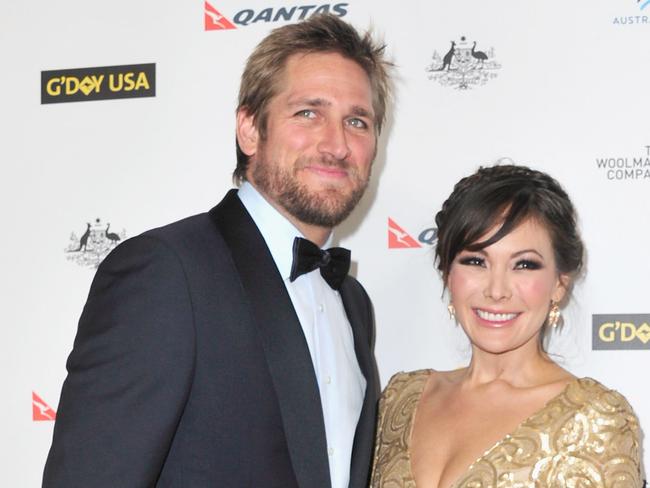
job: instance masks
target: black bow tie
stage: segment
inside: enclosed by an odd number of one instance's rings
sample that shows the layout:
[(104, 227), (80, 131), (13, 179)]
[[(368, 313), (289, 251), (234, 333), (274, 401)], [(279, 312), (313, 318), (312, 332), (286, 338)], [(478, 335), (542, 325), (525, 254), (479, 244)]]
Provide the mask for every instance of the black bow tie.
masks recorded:
[(331, 288), (337, 290), (341, 285), (349, 270), (351, 252), (347, 249), (336, 247), (325, 250), (321, 250), (318, 246), (307, 239), (296, 237), (293, 244), (293, 262), (290, 277), (291, 283), (301, 275), (312, 271), (319, 268), (322, 276)]

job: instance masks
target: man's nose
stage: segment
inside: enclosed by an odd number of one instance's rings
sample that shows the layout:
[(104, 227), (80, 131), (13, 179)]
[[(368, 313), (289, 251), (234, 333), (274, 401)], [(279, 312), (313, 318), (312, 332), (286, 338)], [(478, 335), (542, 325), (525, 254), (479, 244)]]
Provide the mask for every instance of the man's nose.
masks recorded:
[(320, 141), (317, 148), (319, 152), (328, 154), (336, 160), (345, 160), (350, 154), (350, 149), (344, 124), (332, 122), (325, 125), (322, 132)]

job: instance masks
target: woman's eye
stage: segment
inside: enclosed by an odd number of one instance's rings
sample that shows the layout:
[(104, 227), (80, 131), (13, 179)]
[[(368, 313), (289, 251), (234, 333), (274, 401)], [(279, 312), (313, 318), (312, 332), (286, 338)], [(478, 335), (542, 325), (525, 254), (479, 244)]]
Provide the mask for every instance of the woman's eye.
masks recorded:
[(536, 270), (541, 268), (542, 266), (539, 262), (532, 260), (521, 260), (516, 263), (515, 268), (516, 269), (523, 269)]
[(469, 257), (460, 258), (459, 263), (463, 265), (474, 266), (484, 266), (485, 262), (485, 261), (482, 257), (474, 256), (467, 256)]

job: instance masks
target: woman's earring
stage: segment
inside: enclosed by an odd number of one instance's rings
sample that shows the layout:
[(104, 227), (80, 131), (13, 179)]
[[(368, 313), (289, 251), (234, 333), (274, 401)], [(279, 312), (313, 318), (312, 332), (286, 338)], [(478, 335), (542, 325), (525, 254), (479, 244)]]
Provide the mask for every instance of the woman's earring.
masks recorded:
[(451, 319), (455, 321), (456, 320), (455, 311), (454, 305), (450, 303), (447, 308), (450, 318)]
[(558, 324), (560, 320), (561, 316), (560, 310), (556, 301), (552, 301), (548, 316), (548, 324), (553, 328), (557, 328)]

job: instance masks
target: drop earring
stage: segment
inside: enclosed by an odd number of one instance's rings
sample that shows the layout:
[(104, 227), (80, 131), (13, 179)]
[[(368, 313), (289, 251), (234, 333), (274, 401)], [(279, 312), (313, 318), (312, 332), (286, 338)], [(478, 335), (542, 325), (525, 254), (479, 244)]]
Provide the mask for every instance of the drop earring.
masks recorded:
[(551, 303), (551, 307), (549, 311), (547, 322), (553, 328), (557, 328), (559, 322), (561, 318), (561, 313), (557, 302), (553, 301)]
[(455, 307), (450, 303), (447, 307), (450, 319), (454, 320), (454, 321), (456, 320), (455, 311)]

